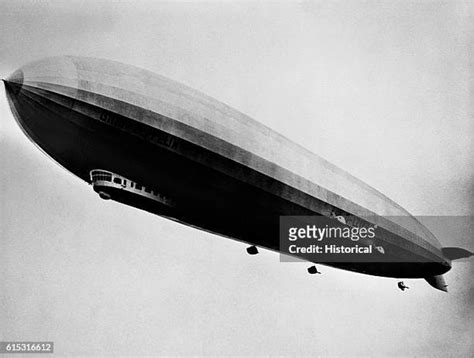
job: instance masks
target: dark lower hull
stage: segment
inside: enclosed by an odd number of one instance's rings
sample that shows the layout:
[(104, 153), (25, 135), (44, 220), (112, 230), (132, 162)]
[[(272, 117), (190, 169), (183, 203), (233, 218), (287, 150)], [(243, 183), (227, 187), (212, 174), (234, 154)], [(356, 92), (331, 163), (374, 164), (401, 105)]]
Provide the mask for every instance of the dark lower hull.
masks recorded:
[[(164, 195), (173, 198), (177, 207), (171, 208), (118, 192), (111, 193), (114, 200), (205, 230), (230, 238), (274, 250), (279, 252), (279, 218), (283, 215), (317, 215), (321, 213), (313, 207), (327, 208), (328, 204), (318, 201), (302, 192), (238, 163), (167, 133), (123, 117), (111, 114), (85, 103), (78, 104), (74, 100), (49, 94), (48, 98), (23, 89), (16, 95), (9, 97), (21, 126), (40, 147), (61, 165), (90, 184), (89, 173), (92, 169), (102, 168), (120, 174), (135, 181), (157, 189)], [(433, 262), (420, 262), (414, 253), (423, 250), (407, 242), (391, 251), (407, 256), (413, 255), (413, 260), (401, 263), (332, 263), (327, 265), (358, 272), (389, 277), (420, 278), (442, 274), (450, 268), (433, 258)], [(312, 202), (312, 209), (296, 203), (286, 198), (300, 196), (299, 202)], [(124, 130), (123, 123), (134, 127), (133, 131)], [(423, 252), (429, 258), (430, 252)]]

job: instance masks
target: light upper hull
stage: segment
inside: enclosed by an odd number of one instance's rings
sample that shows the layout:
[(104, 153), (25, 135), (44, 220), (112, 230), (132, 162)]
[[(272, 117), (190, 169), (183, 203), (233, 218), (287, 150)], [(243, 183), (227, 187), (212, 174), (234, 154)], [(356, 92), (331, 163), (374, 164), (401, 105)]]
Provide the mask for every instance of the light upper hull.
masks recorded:
[(143, 206), (133, 198), (123, 198), (117, 193), (116, 200), (220, 235), (279, 251), (279, 217), (283, 215), (330, 215), (333, 211), (365, 218), (387, 231), (382, 240), (390, 255), (405, 257), (402, 263), (336, 263), (332, 266), (364, 273), (392, 277), (422, 278), (441, 274), (449, 270), (451, 264), (443, 255), (436, 239), (426, 228), (399, 206), (366, 184), (242, 114), (208, 97), (177, 83), (143, 70), (111, 61), (76, 57), (58, 57), (48, 59), (23, 67), (7, 79), (6, 86), (9, 102), (19, 124), (32, 141), (61, 165), (85, 181), (90, 182), (89, 172), (100, 167), (156, 188), (176, 201), (177, 207), (172, 209)]

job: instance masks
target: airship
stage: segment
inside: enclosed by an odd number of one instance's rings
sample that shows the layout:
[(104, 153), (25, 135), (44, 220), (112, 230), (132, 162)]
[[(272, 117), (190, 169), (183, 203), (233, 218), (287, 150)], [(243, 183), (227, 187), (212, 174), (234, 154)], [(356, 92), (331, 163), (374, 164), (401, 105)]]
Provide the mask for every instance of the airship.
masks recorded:
[[(200, 92), (149, 71), (110, 60), (71, 56), (60, 56), (48, 58), (25, 65), (3, 80), (9, 105), (16, 121), (26, 136), (49, 157), (91, 186), (100, 198), (126, 204), (192, 227), (245, 243), (249, 254), (257, 254), (259, 248), (282, 252), (280, 237), (282, 217), (318, 217), (337, 222), (343, 226), (355, 226), (365, 223), (377, 228), (377, 238), (358, 242), (360, 246), (374, 246), (376, 254), (384, 258), (379, 260), (335, 260), (321, 264), (365, 274), (401, 279), (425, 279), (431, 286), (447, 292), (447, 286), (442, 275), (451, 269), (451, 261), (473, 255), (468, 250), (442, 246), (433, 234), (403, 208), (370, 186), (315, 154), (242, 113)], [(314, 265), (321, 263), (297, 252), (294, 256), (311, 262), (308, 273), (320, 273)], [(398, 283), (401, 290), (407, 287), (402, 283)]]

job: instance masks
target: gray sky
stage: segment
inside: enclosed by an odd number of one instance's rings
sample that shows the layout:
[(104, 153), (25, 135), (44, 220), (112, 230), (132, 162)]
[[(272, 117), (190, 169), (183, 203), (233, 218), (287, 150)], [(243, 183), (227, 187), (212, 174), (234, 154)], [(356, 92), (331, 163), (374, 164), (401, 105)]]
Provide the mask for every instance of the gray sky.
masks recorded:
[[(449, 220), (426, 220), (428, 226), (445, 246), (456, 245), (473, 250), (474, 216), (473, 24), (474, 6), (468, 2), (394, 2), (212, 3), (2, 1), (0, 5), (0, 77), (5, 77), (25, 63), (48, 56), (66, 54), (107, 58), (143, 67), (193, 87), (253, 117), (369, 183), (415, 215), (457, 216)], [(473, 356), (474, 308), (473, 262), (458, 262), (446, 276), (450, 291), (447, 295), (432, 288), (425, 281), (404, 281), (412, 288), (404, 294), (396, 288), (396, 280), (366, 276), (321, 266), (322, 276), (308, 276), (305, 263), (280, 263), (278, 254), (267, 252), (250, 258), (241, 244), (177, 224), (121, 204), (101, 201), (92, 189), (48, 159), (21, 133), (10, 112), (3, 92), (0, 98), (0, 216), (0, 340), (53, 340), (58, 354), (211, 354), (362, 355)]]

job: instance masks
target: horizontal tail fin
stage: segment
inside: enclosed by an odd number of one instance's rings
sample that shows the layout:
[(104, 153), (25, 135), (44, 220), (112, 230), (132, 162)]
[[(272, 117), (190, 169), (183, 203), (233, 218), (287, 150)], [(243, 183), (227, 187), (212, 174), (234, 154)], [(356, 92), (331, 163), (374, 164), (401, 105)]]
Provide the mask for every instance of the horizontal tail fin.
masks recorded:
[(474, 255), (474, 253), (471, 252), (465, 249), (454, 247), (448, 247), (440, 249), (445, 257), (451, 260), (453, 260), (470, 257), (470, 256)]
[(439, 290), (446, 292), (448, 292), (447, 287), (448, 286), (445, 281), (443, 276), (441, 275), (436, 275), (438, 276), (433, 276), (425, 278), (426, 281), (433, 287)]

